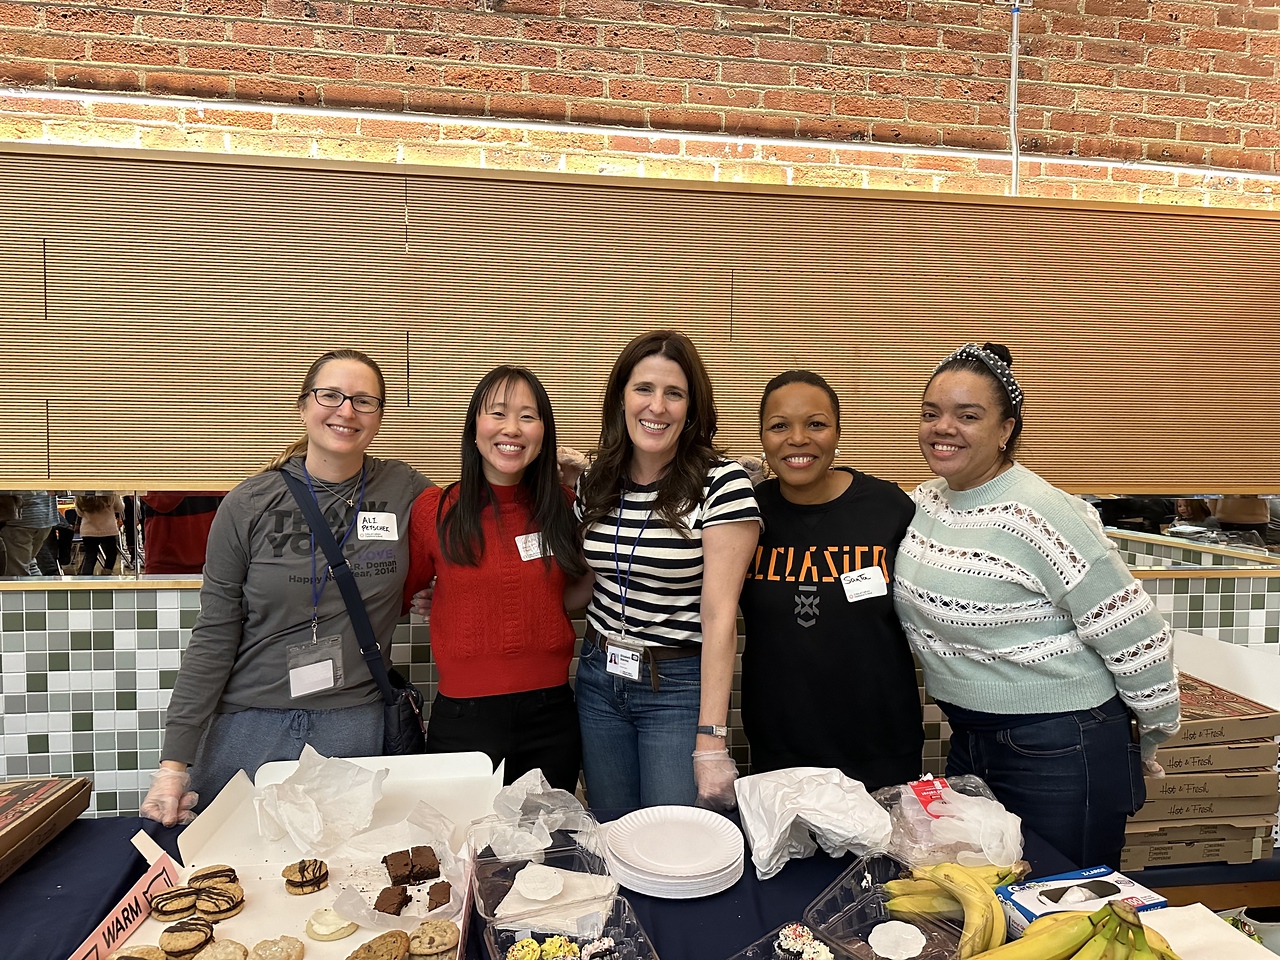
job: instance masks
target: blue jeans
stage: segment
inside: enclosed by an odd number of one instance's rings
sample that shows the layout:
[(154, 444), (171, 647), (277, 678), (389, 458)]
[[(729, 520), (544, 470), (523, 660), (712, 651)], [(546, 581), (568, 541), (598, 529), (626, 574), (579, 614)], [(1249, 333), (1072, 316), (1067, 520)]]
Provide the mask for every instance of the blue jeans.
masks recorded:
[(585, 781), (589, 804), (594, 808), (628, 809), (668, 804), (691, 805), (697, 800), (692, 764), (700, 705), (700, 656), (666, 660), (658, 663), (659, 691), (653, 692), (649, 662), (642, 662), (638, 681), (607, 674), (604, 653), (592, 643), (583, 642), (575, 686), (581, 732)]
[(197, 810), (203, 810), (238, 771), (243, 768), (252, 779), (260, 765), (272, 761), (297, 759), (306, 743), (325, 757), (361, 757), (382, 755), (384, 703), (380, 700), (372, 704), (326, 710), (272, 709), (253, 708), (233, 713), (213, 714), (189, 771), (193, 789), (201, 795)]
[(1107, 865), (1119, 869), (1126, 819), (1146, 801), (1139, 745), (1131, 739), (1130, 714), (1117, 696), (1100, 706), (1033, 723), (993, 730), (953, 726), (946, 775), (976, 774), (986, 782), (998, 800), (1030, 829), (1080, 867)]

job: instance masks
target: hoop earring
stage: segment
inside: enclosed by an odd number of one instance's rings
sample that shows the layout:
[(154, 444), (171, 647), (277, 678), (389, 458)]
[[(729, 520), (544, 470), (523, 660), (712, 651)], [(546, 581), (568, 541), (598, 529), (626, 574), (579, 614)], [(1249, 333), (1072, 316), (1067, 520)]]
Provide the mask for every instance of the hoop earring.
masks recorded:
[(840, 454), (840, 450), (838, 447), (834, 449), (833, 456), (839, 456)]
[(1003, 443), (999, 446), (999, 451), (1004, 452), (1006, 449), (1006, 445), (1007, 444)]

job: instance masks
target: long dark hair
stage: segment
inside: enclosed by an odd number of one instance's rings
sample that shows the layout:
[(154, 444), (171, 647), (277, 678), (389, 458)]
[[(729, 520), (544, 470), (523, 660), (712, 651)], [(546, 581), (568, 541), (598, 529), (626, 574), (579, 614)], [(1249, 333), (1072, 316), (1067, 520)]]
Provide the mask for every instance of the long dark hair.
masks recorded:
[(485, 401), (497, 392), (507, 392), (516, 381), (523, 381), (532, 392), (544, 432), (540, 453), (526, 469), (520, 482), (533, 503), (533, 524), (542, 534), (544, 563), (549, 565), (551, 556), (569, 578), (579, 577), (588, 572), (571, 510), (558, 477), (554, 415), (548, 394), (536, 375), (522, 366), (502, 365), (488, 372), (476, 386), (466, 412), (461, 444), (461, 471), (459, 481), (447, 487), (440, 499), (436, 521), (442, 552), (451, 563), (477, 566), (485, 549), (481, 517), (485, 509), (496, 504), (491, 488), (484, 476), (482, 458), (476, 443), (477, 436), (476, 421)]
[[(963, 356), (945, 361), (933, 374), (926, 385), (925, 391), (940, 372), (963, 371), (975, 373), (989, 380), (992, 384), (999, 408), (998, 413), (1001, 420), (1014, 419), (1015, 424), (1001, 454), (1003, 462), (1014, 463), (1023, 429), (1022, 408), (1016, 408), (1007, 388), (987, 364), (977, 357)], [(1013, 365), (1011, 353), (1006, 345), (986, 341), (981, 349), (996, 357), (1011, 370)], [(1022, 407), (1026, 407), (1024, 398)]]
[(679, 364), (689, 383), (689, 408), (669, 470), (657, 481), (657, 495), (652, 506), (655, 515), (669, 527), (689, 535), (682, 518), (701, 501), (707, 474), (722, 452), (711, 444), (717, 429), (717, 413), (710, 379), (695, 346), (687, 336), (675, 330), (656, 330), (638, 336), (625, 346), (609, 374), (602, 405), (600, 440), (591, 467), (583, 477), (579, 489), (583, 529), (606, 516), (618, 506), (624, 486), (628, 484), (633, 445), (627, 429), (624, 407), (625, 388), (637, 363), (650, 356), (659, 355)]

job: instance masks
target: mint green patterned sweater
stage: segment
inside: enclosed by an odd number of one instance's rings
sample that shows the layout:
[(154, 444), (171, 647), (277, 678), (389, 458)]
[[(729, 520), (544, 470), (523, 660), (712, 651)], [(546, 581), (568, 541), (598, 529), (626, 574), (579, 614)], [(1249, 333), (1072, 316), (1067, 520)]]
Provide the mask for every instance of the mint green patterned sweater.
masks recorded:
[(936, 699), (974, 710), (1000, 714), (1064, 712), (1093, 708), (1118, 694), (1139, 719), (1144, 759), (1152, 756), (1156, 746), (1178, 729), (1179, 697), (1170, 632), (1148, 596), (1124, 565), (1089, 504), (1054, 487), (1020, 464), (1015, 465), (978, 488), (953, 492), (941, 477), (920, 485), (912, 494), (917, 510), (896, 559), (894, 592), (896, 609), (922, 667), (928, 692)]

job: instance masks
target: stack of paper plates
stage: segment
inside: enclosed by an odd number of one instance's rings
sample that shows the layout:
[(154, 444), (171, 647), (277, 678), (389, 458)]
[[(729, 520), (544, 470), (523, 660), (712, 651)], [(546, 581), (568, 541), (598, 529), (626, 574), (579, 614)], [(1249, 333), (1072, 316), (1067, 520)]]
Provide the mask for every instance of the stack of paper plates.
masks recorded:
[(658, 806), (638, 810), (607, 825), (607, 858), (612, 874), (623, 886), (640, 893), (671, 899), (695, 898), (717, 893), (733, 885), (743, 875), (745, 846), (742, 833), (734, 823), (720, 815), (697, 807), (675, 806)]

